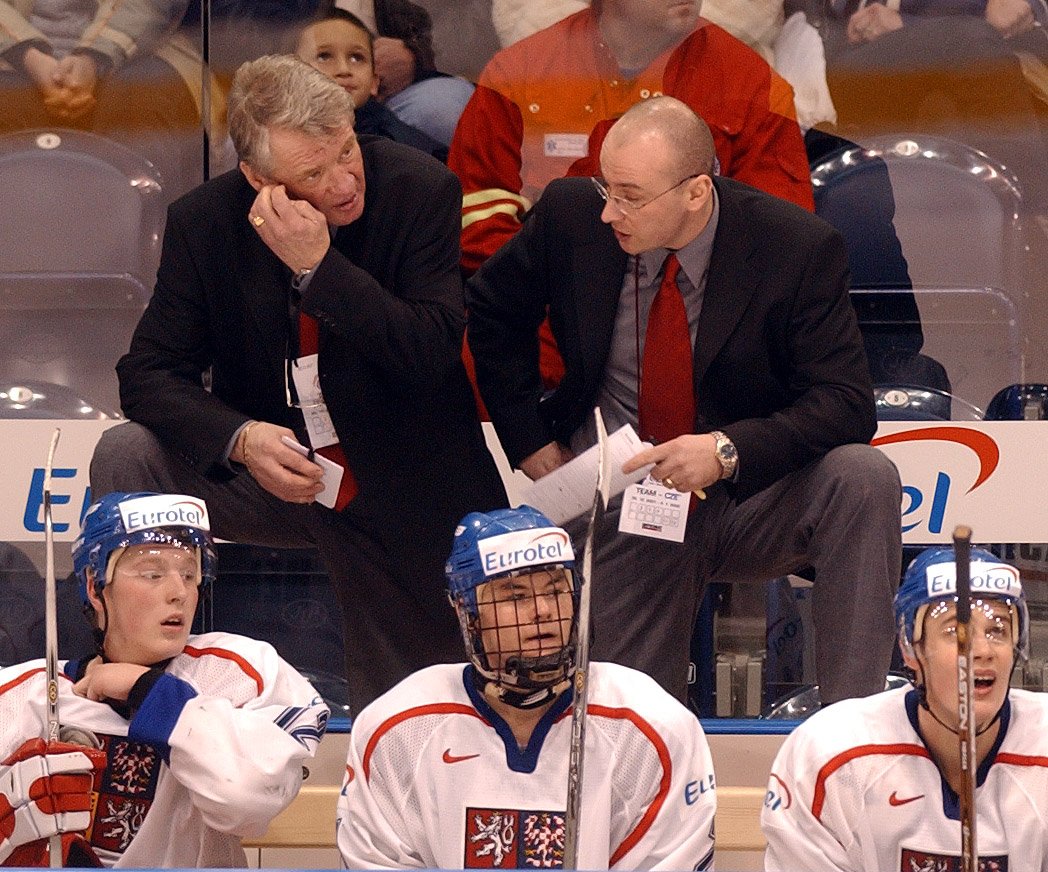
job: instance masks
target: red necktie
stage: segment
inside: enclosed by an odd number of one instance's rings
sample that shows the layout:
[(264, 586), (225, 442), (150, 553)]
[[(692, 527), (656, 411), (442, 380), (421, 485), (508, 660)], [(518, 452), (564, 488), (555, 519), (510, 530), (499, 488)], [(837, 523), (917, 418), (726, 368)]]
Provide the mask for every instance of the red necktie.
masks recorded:
[[(316, 453), (340, 465), (344, 470), (334, 508), (337, 512), (343, 510), (357, 494), (358, 488), (355, 478), (349, 467), (340, 442), (322, 448), (316, 449)], [(319, 331), (317, 319), (303, 312), (299, 312), (299, 355), (304, 356), (319, 352)]]
[(670, 254), (665, 263), (663, 279), (650, 308), (643, 354), (638, 402), (641, 438), (664, 442), (693, 431), (695, 415), (692, 350), (686, 310), (676, 279), (680, 264), (675, 254)]

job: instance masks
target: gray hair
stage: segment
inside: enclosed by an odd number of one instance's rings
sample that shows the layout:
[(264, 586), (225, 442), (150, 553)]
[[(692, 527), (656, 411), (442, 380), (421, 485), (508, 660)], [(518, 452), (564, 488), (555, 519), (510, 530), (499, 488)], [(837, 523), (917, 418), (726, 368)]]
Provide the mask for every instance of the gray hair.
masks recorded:
[(606, 140), (617, 146), (637, 140), (647, 134), (660, 135), (670, 147), (675, 172), (684, 175), (693, 173), (713, 175), (716, 156), (713, 137), (706, 122), (686, 104), (675, 98), (667, 96), (658, 96), (643, 101), (629, 108), (609, 130)]
[(330, 136), (354, 122), (353, 102), (349, 93), (333, 80), (292, 55), (267, 55), (241, 65), (235, 74), (227, 102), (230, 134), (239, 159), (245, 162), (258, 172), (269, 174), (271, 167), (269, 129), (275, 127), (298, 131), (311, 136)]

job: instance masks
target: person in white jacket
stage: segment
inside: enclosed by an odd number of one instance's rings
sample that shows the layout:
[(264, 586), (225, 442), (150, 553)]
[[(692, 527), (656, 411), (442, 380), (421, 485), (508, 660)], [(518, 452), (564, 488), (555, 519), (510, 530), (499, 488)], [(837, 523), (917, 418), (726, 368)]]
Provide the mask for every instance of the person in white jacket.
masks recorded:
[[(764, 869), (815, 872), (911, 872), (960, 870), (961, 838), (959, 812), (958, 669), (956, 635), (956, 572), (952, 548), (935, 547), (922, 552), (909, 566), (894, 602), (901, 651), (915, 686), (833, 704), (795, 728), (780, 750), (770, 776), (761, 821), (768, 843)], [(971, 560), (971, 602), (976, 740), (976, 830), (980, 869), (1013, 872), (1048, 872), (1048, 695), (1008, 687), (1014, 664), (1028, 656), (1029, 618), (1019, 572), (985, 550), (973, 549)]]
[[(338, 805), (337, 841), (345, 867), (362, 869), (562, 867), (573, 678), (575, 671), (579, 586), (570, 537), (535, 509), (524, 507), (468, 515), (458, 527), (447, 567), (448, 591), (461, 623), (469, 664), (431, 666), (412, 675), (364, 709), (354, 721), (344, 782)], [(715, 782), (708, 744), (696, 717), (646, 675), (612, 663), (590, 663), (577, 869), (712, 869), (714, 844)]]
[(89, 509), (73, 549), (74, 568), (98, 645), (95, 654), (59, 664), (59, 741), (45, 742), (48, 712), (45, 662), (36, 661), (0, 669), (0, 865), (48, 865), (48, 837), (61, 834), (67, 864), (126, 867), (229, 867), (246, 865), (240, 837), (262, 835), (273, 817), (290, 804), (302, 784), (303, 762), (314, 755), (330, 712), (313, 687), (266, 643), (227, 633), (190, 634), (200, 590), (214, 579), (215, 556), (206, 507), (200, 499), (186, 495), (111, 493)]

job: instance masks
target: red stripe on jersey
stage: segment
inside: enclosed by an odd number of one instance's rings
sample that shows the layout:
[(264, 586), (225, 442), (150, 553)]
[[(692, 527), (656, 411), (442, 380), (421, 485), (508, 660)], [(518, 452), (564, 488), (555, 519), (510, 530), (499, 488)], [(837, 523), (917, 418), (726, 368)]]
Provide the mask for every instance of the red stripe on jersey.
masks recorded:
[(812, 815), (819, 820), (825, 800), (826, 788), (825, 783), (829, 776), (845, 765), (860, 757), (876, 755), (911, 755), (930, 759), (930, 754), (924, 746), (909, 744), (890, 744), (888, 745), (871, 745), (857, 746), (839, 754), (827, 762), (820, 770), (816, 781), (812, 805)]
[(999, 753), (995, 758), (994, 763), (999, 763), (1022, 766), (1037, 766), (1048, 767), (1048, 757), (1040, 756), (1034, 756), (1011, 753)]
[(370, 758), (380, 738), (394, 727), (412, 718), (434, 714), (460, 714), (474, 717), (486, 724), (489, 723), (471, 706), (458, 703), (439, 703), (420, 706), (406, 710), (384, 721), (373, 733), (366, 746), (362, 760), (362, 767), (366, 782), (370, 777)]
[(241, 656), (229, 650), (215, 647), (201, 648), (196, 648), (186, 645), (182, 653), (195, 658), (198, 658), (209, 655), (228, 660), (236, 664), (247, 676), (255, 682), (258, 694), (261, 695), (264, 688), (264, 682), (259, 672)]
[(24, 673), (6, 684), (0, 687), (0, 695), (1, 695), (12, 689), (25, 681), (38, 674), (45, 672), (45, 668), (36, 668)]
[(669, 793), (672, 775), (672, 765), (669, 751), (662, 739), (651, 725), (634, 711), (622, 708), (614, 708), (598, 705), (587, 705), (587, 714), (602, 717), (628, 720), (651, 742), (657, 753), (663, 769), (658, 792), (637, 825), (614, 851), (609, 861), (609, 868), (614, 866), (634, 847), (650, 828), (662, 807)]

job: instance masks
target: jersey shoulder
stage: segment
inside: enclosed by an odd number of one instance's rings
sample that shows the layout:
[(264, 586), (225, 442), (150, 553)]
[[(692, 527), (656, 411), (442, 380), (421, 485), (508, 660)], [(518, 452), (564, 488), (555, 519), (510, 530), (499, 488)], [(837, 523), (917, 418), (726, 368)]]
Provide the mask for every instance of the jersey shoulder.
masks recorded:
[(1011, 716), (1007, 735), (999, 753), (1018, 753), (1036, 756), (1045, 760), (1044, 765), (1048, 765), (1048, 693), (1036, 692), (1013, 688), (1009, 692)]
[[(46, 660), (39, 659), (0, 668), (0, 760), (6, 759), (21, 743), (32, 736), (44, 734), (47, 714), (47, 683)], [(65, 695), (71, 694), (71, 684), (61, 671), (64, 664), (59, 663), (59, 693)]]
[[(46, 685), (47, 679), (46, 662), (43, 658), (0, 668), (0, 734), (4, 725), (14, 723), (32, 700), (38, 698), (43, 705), (46, 698)], [(64, 663), (59, 663), (59, 688), (61, 693), (63, 682), (67, 690), (70, 686), (62, 670)]]
[(271, 643), (239, 634), (224, 632), (213, 632), (189, 636), (183, 655), (191, 648), (197, 654), (203, 653), (218, 657), (248, 659), (252, 661), (262, 661), (269, 657), (279, 656)]
[(415, 672), (364, 708), (354, 720), (350, 738), (352, 744), (351, 757), (357, 757), (366, 780), (372, 771), (384, 771), (384, 783), (397, 794), (409, 791), (419, 762), (427, 757), (426, 750), (446, 737), (468, 735), (474, 726), (485, 722), (472, 704), (463, 684), (464, 664), (438, 664)]
[(843, 700), (817, 712), (794, 729), (783, 744), (773, 763), (768, 784), (769, 795), (775, 795), (765, 812), (773, 810), (780, 799), (789, 807), (791, 797), (807, 805), (818, 816), (823, 801), (831, 801), (834, 807), (849, 807), (859, 801), (857, 797), (892, 771), (899, 773), (899, 759), (913, 759), (929, 756), (926, 748), (910, 723), (906, 710), (905, 699), (908, 687), (857, 699)]
[(231, 633), (217, 632), (190, 636), (181, 654), (176, 657), (168, 668), (169, 673), (190, 683), (201, 693), (223, 696), (240, 705), (263, 694), (267, 683), (275, 677), (281, 659), (270, 643)]
[(476, 712), (466, 692), (463, 680), (465, 664), (437, 664), (414, 672), (365, 707), (354, 720), (353, 729), (354, 734), (369, 734), (379, 729), (388, 729), (391, 721), (403, 722), (415, 717), (450, 714), (467, 709)]
[[(46, 661), (42, 658), (8, 666), (0, 667), (0, 696), (17, 686), (31, 680), (35, 677), (40, 676), (40, 680), (46, 680)], [(59, 671), (61, 674), (64, 663), (59, 663)]]
[(779, 759), (788, 753), (797, 758), (819, 761), (830, 761), (842, 755), (860, 756), (863, 750), (884, 745), (922, 744), (909, 721), (905, 706), (905, 697), (911, 688), (901, 688), (861, 698), (843, 700), (820, 710), (799, 725), (787, 738)]
[(587, 701), (588, 712), (599, 716), (604, 711), (619, 713), (630, 712), (653, 727), (694, 728), (702, 732), (697, 716), (664, 689), (652, 678), (643, 672), (618, 664), (607, 662), (591, 663), (591, 684)]

